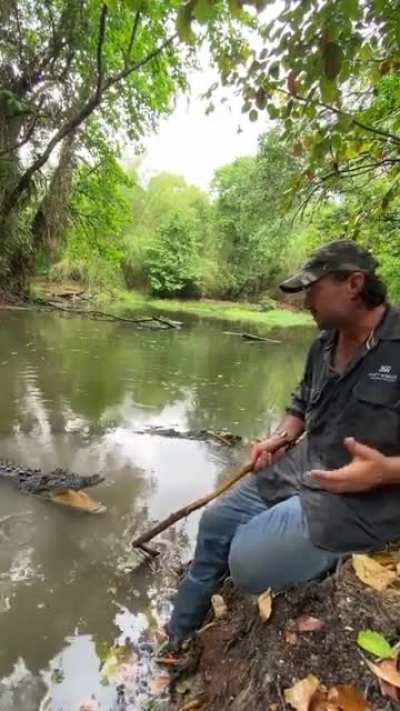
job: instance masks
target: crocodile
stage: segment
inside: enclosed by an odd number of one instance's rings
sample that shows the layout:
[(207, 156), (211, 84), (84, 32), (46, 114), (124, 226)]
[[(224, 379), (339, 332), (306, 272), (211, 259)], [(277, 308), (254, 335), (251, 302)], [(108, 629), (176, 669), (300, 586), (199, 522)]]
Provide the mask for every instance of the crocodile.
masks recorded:
[(134, 431), (135, 434), (140, 434), (155, 435), (164, 437), (202, 441), (211, 440), (215, 440), (226, 446), (233, 446), (243, 441), (242, 436), (223, 430), (221, 431), (215, 431), (203, 429), (197, 430), (178, 430), (174, 428), (165, 427), (154, 425), (143, 429)]
[(0, 478), (7, 479), (22, 493), (37, 496), (55, 503), (91, 513), (102, 513), (107, 509), (104, 505), (91, 499), (82, 489), (94, 486), (104, 481), (103, 477), (97, 474), (87, 476), (73, 473), (65, 469), (59, 468), (45, 474), (41, 469), (18, 465), (8, 461), (0, 460)]

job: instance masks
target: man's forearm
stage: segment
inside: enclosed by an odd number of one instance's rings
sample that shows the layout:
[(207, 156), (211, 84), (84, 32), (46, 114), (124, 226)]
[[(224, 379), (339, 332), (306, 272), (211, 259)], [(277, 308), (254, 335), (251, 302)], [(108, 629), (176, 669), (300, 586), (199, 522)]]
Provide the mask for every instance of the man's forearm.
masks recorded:
[[(297, 440), (304, 431), (305, 427), (305, 423), (302, 419), (291, 414), (287, 414), (282, 420), (279, 425), (276, 429), (272, 434), (272, 436), (277, 433), (287, 433), (286, 437), (286, 441), (291, 442)], [(399, 460), (400, 463), (400, 457)]]

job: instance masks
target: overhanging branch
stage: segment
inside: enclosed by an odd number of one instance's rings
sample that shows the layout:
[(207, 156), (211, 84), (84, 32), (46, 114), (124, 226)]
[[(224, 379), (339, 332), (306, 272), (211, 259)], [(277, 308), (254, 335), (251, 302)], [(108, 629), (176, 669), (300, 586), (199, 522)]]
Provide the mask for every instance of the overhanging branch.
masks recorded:
[(103, 85), (103, 47), (105, 39), (106, 24), (108, 11), (107, 5), (103, 4), (100, 16), (99, 35), (98, 39), (96, 55), (97, 61), (97, 83), (96, 87), (95, 100), (98, 100), (101, 96)]
[[(343, 117), (350, 118), (352, 124), (368, 132), (378, 135), (399, 145), (400, 145), (400, 136), (387, 131), (385, 131), (376, 128), (354, 118), (347, 112), (339, 108), (321, 101), (316, 100), (315, 103), (319, 106), (324, 108), (330, 112)], [(295, 99), (303, 103), (309, 103), (308, 99), (298, 94), (293, 94), (283, 88), (277, 87), (278, 91), (293, 99)]]
[(99, 84), (97, 83), (96, 91), (87, 101), (77, 114), (69, 119), (56, 133), (48, 143), (41, 155), (36, 158), (36, 159), (21, 177), (14, 189), (8, 193), (0, 207), (0, 212), (4, 215), (8, 215), (20, 198), (22, 194), (28, 190), (34, 174), (40, 170), (47, 161), (55, 147), (62, 141), (65, 136), (78, 127), (90, 116), (99, 105), (106, 91), (112, 87), (117, 85), (128, 76), (152, 61), (164, 51), (167, 47), (171, 45), (177, 36), (176, 32), (147, 55), (141, 60), (134, 64), (125, 68), (118, 73), (107, 80), (103, 80), (99, 89)]

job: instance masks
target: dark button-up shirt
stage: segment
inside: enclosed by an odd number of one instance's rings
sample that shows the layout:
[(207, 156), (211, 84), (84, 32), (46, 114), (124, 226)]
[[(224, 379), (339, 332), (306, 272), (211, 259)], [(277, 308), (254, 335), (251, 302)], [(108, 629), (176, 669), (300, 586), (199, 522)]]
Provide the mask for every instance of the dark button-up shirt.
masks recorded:
[(312, 541), (320, 547), (339, 552), (371, 549), (393, 540), (400, 539), (400, 485), (385, 486), (357, 494), (334, 494), (323, 490), (318, 483), (309, 480), (307, 475), (311, 468), (336, 469), (348, 463), (351, 458), (343, 443), (345, 436), (351, 436), (389, 456), (400, 455), (400, 310), (389, 306), (381, 322), (342, 374), (335, 373), (331, 365), (337, 334), (331, 331), (322, 332), (310, 348), (303, 379), (294, 394), (287, 411), (304, 420), (306, 435), (275, 465), (258, 473), (257, 478), (260, 495), (269, 503), (281, 501), (295, 494), (300, 495), (307, 517)]

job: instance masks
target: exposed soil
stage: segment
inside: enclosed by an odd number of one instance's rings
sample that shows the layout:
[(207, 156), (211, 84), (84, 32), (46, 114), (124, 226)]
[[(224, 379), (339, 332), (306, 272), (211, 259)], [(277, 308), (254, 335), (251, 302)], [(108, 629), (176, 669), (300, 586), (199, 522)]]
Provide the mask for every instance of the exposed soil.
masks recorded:
[(20, 306), (25, 304), (27, 300), (27, 296), (22, 292), (11, 292), (4, 289), (0, 288), (0, 308), (12, 306)]
[[(196, 695), (202, 704), (195, 707), (210, 711), (239, 710), (266, 711), (270, 709), (289, 709), (284, 700), (283, 691), (312, 672), (327, 687), (343, 684), (353, 684), (368, 700), (372, 709), (381, 711), (399, 708), (399, 704), (381, 696), (377, 680), (367, 666), (362, 652), (356, 643), (358, 630), (369, 629), (382, 633), (393, 644), (400, 638), (400, 593), (396, 591), (379, 593), (367, 587), (357, 579), (348, 561), (340, 571), (321, 582), (314, 582), (275, 597), (271, 618), (264, 624), (259, 616), (255, 597), (241, 595), (227, 583), (221, 591), (228, 606), (228, 615), (202, 632), (197, 647), (197, 672), (191, 676), (196, 692), (179, 694), (183, 682), (172, 684), (174, 704), (172, 708), (181, 709)], [(323, 619), (324, 627), (319, 631), (293, 633), (296, 619), (304, 614)], [(183, 687), (191, 688), (188, 679)], [(203, 693), (199, 697), (199, 687)]]

